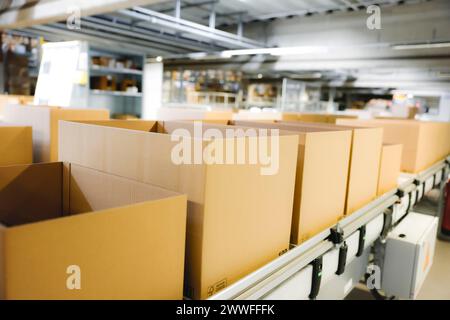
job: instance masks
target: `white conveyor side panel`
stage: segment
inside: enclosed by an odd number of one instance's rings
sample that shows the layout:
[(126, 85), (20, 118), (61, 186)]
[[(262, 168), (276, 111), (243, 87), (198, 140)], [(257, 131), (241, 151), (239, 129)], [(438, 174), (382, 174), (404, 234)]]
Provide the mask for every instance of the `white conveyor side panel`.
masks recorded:
[(263, 298), (265, 300), (308, 300), (311, 289), (312, 283), (312, 267), (313, 266), (309, 265), (294, 275), (287, 281), (282, 284), (276, 288)]

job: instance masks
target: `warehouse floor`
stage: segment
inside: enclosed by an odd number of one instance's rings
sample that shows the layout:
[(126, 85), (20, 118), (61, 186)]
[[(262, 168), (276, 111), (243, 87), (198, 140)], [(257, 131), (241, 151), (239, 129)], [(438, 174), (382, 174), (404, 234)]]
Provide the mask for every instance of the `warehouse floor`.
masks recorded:
[[(436, 250), (433, 265), (422, 287), (417, 299), (422, 300), (446, 300), (450, 299), (450, 242), (438, 240), (436, 244)], [(369, 300), (373, 299), (371, 295), (363, 285), (358, 285), (349, 295), (346, 299), (351, 300)]]

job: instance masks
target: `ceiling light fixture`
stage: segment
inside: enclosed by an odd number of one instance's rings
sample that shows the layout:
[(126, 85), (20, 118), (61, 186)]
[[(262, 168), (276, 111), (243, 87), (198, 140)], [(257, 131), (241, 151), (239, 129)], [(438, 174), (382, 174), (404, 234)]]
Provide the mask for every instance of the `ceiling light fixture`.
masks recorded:
[(238, 50), (227, 50), (222, 52), (221, 55), (222, 57), (229, 58), (233, 56), (248, 55), (268, 55), (277, 56), (296, 55), (311, 54), (328, 53), (328, 47), (318, 46), (298, 46), (296, 47), (291, 47), (269, 48), (246, 49)]
[(445, 48), (450, 47), (450, 42), (442, 42), (438, 43), (430, 43), (410, 44), (404, 44), (396, 45), (392, 46), (393, 49), (398, 50), (402, 50), (421, 49), (428, 49)]

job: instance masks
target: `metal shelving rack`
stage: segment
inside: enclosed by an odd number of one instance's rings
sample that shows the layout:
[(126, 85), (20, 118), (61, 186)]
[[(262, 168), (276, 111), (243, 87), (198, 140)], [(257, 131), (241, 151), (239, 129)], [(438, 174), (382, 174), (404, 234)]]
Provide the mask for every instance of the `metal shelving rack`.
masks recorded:
[[(421, 200), (424, 194), (435, 187), (440, 186), (441, 192), (450, 170), (450, 157), (415, 175), (404, 174), (400, 177), (398, 189), (385, 194), (341, 221), (330, 230), (326, 230), (300, 245), (294, 247), (285, 254), (233, 284), (210, 298), (212, 300), (247, 300), (260, 299), (265, 300), (292, 299), (296, 300), (309, 299), (314, 290), (315, 279), (317, 275), (313, 266), (316, 262), (321, 261), (320, 278), (320, 284), (314, 298), (319, 299), (343, 299), (359, 282), (367, 269), (372, 244), (386, 234), (407, 215), (416, 202)], [(346, 258), (345, 270), (341, 275), (336, 274), (338, 265), (340, 244), (336, 244), (329, 240), (332, 235), (340, 235), (348, 247)], [(361, 246), (360, 234), (364, 229), (365, 236)]]
[[(142, 105), (143, 71), (145, 56), (144, 54), (130, 52), (122, 50), (116, 50), (109, 48), (99, 48), (89, 44), (88, 49), (88, 90), (89, 94), (88, 103), (89, 106), (104, 107), (110, 108), (111, 114), (125, 113), (140, 116), (142, 115)], [(97, 75), (114, 75), (119, 77), (123, 77), (127, 76), (136, 80), (141, 88), (139, 92), (110, 91), (106, 90), (91, 89), (90, 82), (91, 77)], [(122, 68), (106, 67), (92, 64), (92, 56), (102, 56), (102, 55), (114, 58), (121, 58), (125, 57), (133, 60), (135, 64), (139, 67), (138, 69)]]

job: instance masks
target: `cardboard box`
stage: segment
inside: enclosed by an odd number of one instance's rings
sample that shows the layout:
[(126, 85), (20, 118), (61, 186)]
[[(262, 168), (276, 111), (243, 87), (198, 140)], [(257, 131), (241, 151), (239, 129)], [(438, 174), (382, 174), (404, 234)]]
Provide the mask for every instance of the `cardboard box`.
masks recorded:
[[(186, 217), (186, 196), (146, 184), (75, 165), (57, 162), (53, 163), (0, 167), (0, 220), (3, 224), (0, 231), (1, 263), (0, 293), (7, 299), (182, 299)], [(45, 180), (45, 189), (41, 186)]]
[(344, 216), (347, 184), (352, 134), (351, 130), (319, 131), (313, 128), (295, 127), (278, 123), (271, 124), (267, 123), (242, 121), (235, 121), (235, 125), (262, 128), (276, 128), (282, 130), (290, 130), (287, 132), (295, 132), (299, 137), (299, 142), (293, 216), (291, 236), (291, 243), (300, 244), (324, 230), (334, 225)]
[(320, 131), (352, 130), (352, 142), (348, 183), (347, 190), (346, 208), (345, 213), (349, 215), (375, 199), (377, 195), (378, 180), (383, 134), (383, 129), (379, 128), (344, 126), (340, 126), (329, 124), (294, 122), (280, 122), (293, 126), (313, 128)]
[(270, 111), (252, 112), (254, 111), (244, 110), (238, 110), (240, 111), (234, 114), (232, 120), (241, 121), (239, 120), (258, 121), (269, 121), (282, 120), (283, 116), (281, 112), (274, 111), (274, 112)]
[(338, 120), (338, 124), (372, 127), (381, 127), (384, 131), (383, 142), (389, 144), (402, 144), (403, 148), (402, 163), (401, 170), (410, 173), (416, 173), (424, 170), (446, 157), (450, 152), (450, 123), (442, 122), (429, 122), (410, 120)]
[[(193, 138), (194, 123), (110, 120), (92, 122), (60, 122), (60, 159), (126, 177), (157, 185), (167, 189), (188, 194), (188, 215), (186, 261), (186, 295), (196, 299), (208, 297), (269, 262), (288, 249), (291, 224), (297, 155), (298, 137), (294, 135), (279, 136), (279, 169), (274, 175), (263, 175), (261, 170), (269, 166), (259, 161), (253, 165), (247, 161), (243, 164), (220, 164), (202, 161), (190, 164), (174, 162), (172, 157), (184, 142), (188, 145), (185, 151), (195, 157), (194, 150), (199, 147), (201, 152), (211, 147), (213, 142), (205, 138)], [(260, 137), (241, 137), (225, 139), (217, 139), (215, 143), (227, 145), (227, 141), (233, 142), (235, 146), (244, 145), (246, 155), (251, 145), (264, 142)]]
[(42, 106), (27, 106), (7, 105), (4, 110), (4, 122), (20, 125), (31, 126), (33, 129), (33, 158), (34, 162), (49, 162), (58, 160), (58, 130), (59, 120), (92, 120), (109, 119), (109, 111), (105, 109), (80, 109)]
[(32, 131), (31, 127), (12, 126), (10, 125), (0, 124), (0, 166), (3, 166), (17, 164), (27, 164), (32, 163)]
[(299, 121), (304, 122), (323, 123), (336, 124), (337, 119), (355, 119), (359, 118), (355, 115), (342, 114), (322, 113), (305, 113), (291, 112), (283, 113), (282, 121)]
[(9, 95), (1, 94), (0, 95), (0, 116), (4, 115), (3, 114), (3, 110), (5, 106), (10, 104), (17, 105), (31, 104), (34, 100), (34, 96)]
[(397, 188), (399, 173), (400, 175), (401, 162), (403, 145), (399, 144), (383, 144), (382, 148), (380, 164), (380, 168), (378, 184), (377, 195), (381, 196), (385, 193)]
[(233, 114), (233, 110), (224, 110), (220, 109), (214, 110), (209, 111), (204, 109), (184, 108), (166, 107), (162, 107), (158, 111), (157, 119), (163, 121), (193, 120), (207, 120), (207, 121), (221, 124), (225, 124), (232, 119)]

